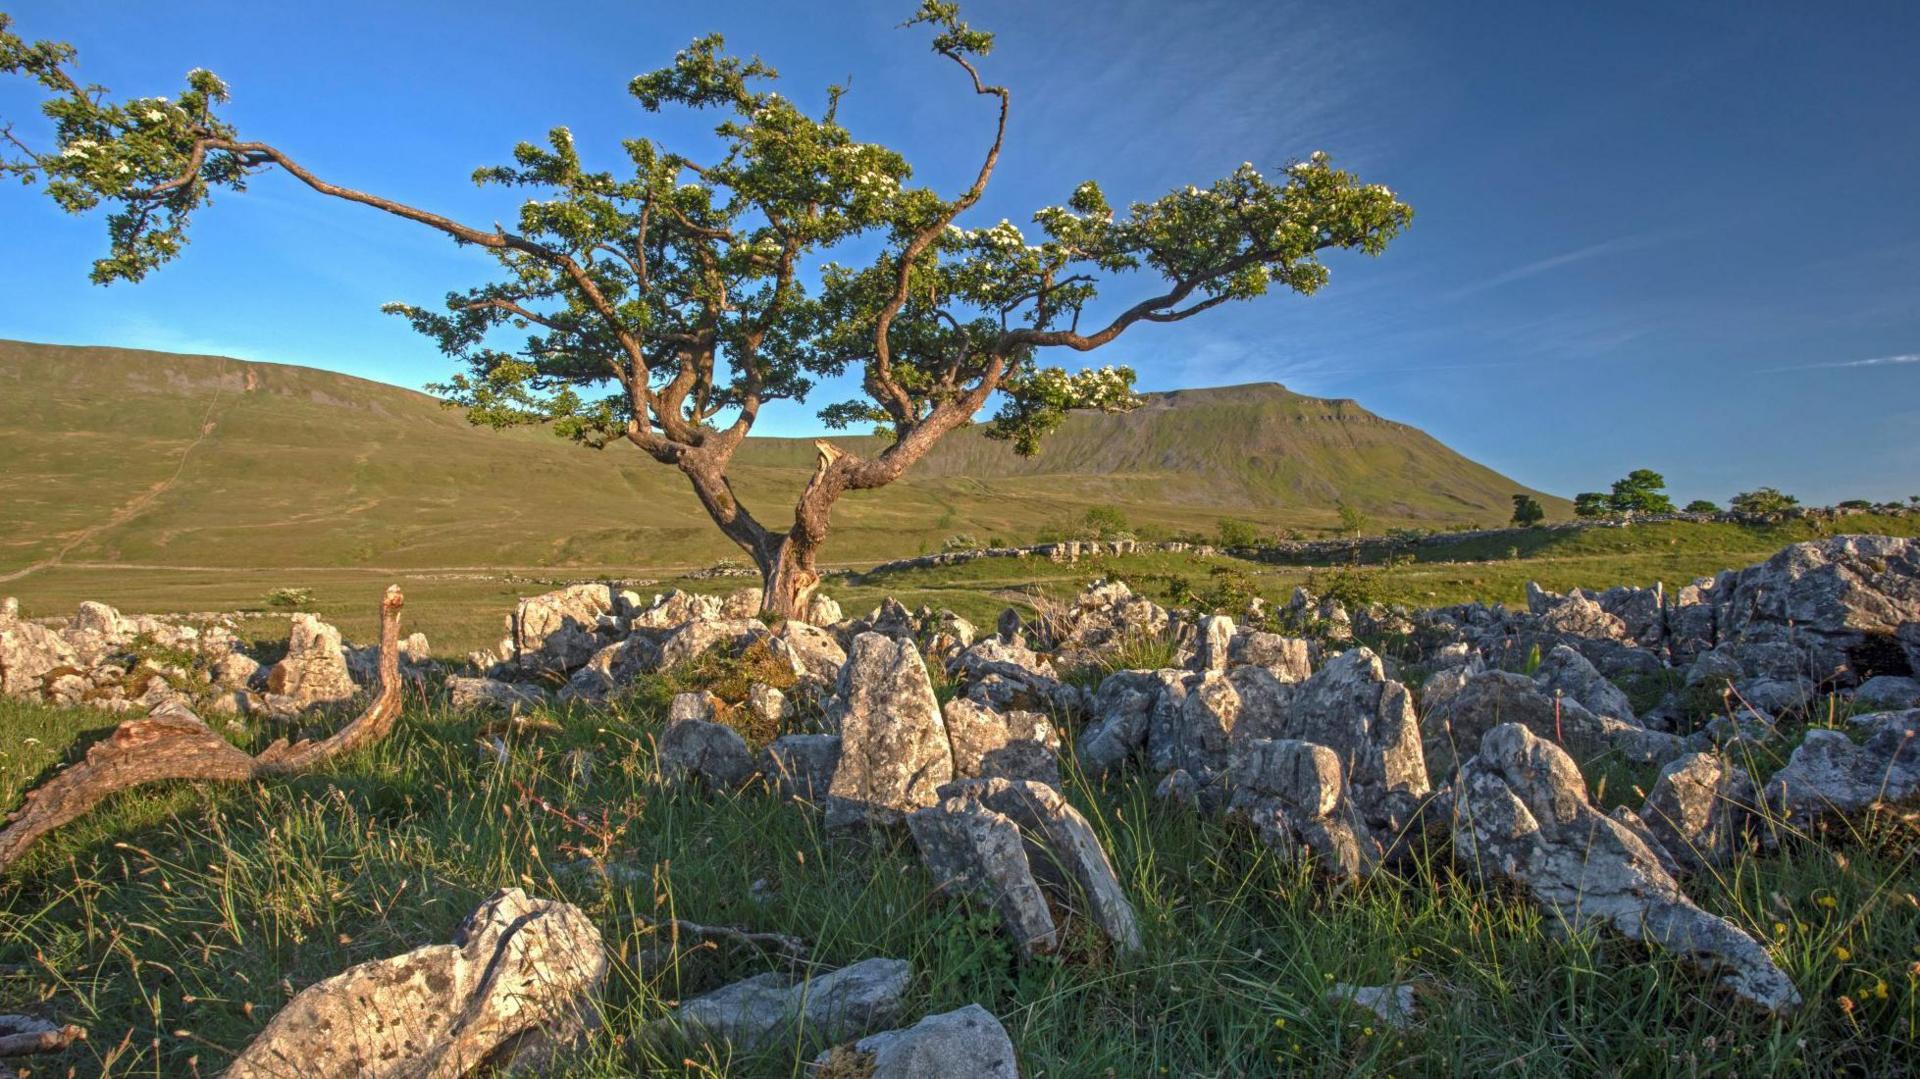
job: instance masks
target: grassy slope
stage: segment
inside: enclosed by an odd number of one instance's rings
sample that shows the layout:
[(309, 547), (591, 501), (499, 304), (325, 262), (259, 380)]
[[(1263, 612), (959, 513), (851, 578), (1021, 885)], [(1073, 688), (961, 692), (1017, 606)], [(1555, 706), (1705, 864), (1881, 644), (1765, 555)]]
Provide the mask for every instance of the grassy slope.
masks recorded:
[[(543, 432), (478, 430), (422, 394), (322, 371), (215, 358), (0, 342), (0, 532), (0, 573), (69, 549), (65, 561), (222, 567), (666, 566), (699, 564), (730, 553), (677, 477), (623, 445), (601, 453), (570, 446)], [(1383, 524), (1502, 520), (1517, 485), (1457, 455), (1416, 430), (1373, 417), (1350, 402), (1321, 401), (1265, 386), (1171, 394), (1131, 417), (1074, 416), (1040, 459), (1025, 461), (975, 433), (949, 437), (910, 479), (871, 495), (853, 495), (837, 510), (831, 558), (869, 561), (931, 549), (956, 531), (1022, 541), (1103, 501), (1118, 504), (1140, 525), (1205, 531), (1223, 514), (1289, 527), (1329, 526), (1335, 496), (1363, 505)], [(813, 465), (809, 440), (751, 441), (738, 457), (737, 486), (747, 504), (776, 522)]]

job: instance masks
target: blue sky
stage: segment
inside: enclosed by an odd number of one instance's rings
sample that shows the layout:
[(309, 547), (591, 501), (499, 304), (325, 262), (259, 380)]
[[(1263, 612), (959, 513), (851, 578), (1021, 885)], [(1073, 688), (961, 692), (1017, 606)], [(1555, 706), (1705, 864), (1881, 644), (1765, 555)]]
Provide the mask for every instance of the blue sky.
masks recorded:
[[(1015, 92), (1009, 143), (991, 193), (965, 224), (1018, 223), (1093, 177), (1118, 201), (1212, 180), (1246, 159), (1267, 170), (1319, 148), (1414, 205), (1416, 222), (1379, 260), (1334, 256), (1331, 285), (1311, 299), (1281, 294), (1169, 327), (1141, 327), (1083, 362), (1133, 364), (1147, 389), (1274, 380), (1307, 394), (1355, 398), (1529, 484), (1571, 496), (1643, 466), (1662, 471), (1682, 500), (1773, 484), (1813, 501), (1920, 494), (1920, 32), (1920, 7), (1904, 6), (1594, 4), (970, 3), (966, 16), (1000, 36), (986, 73)], [(214, 69), (235, 91), (227, 115), (246, 136), (274, 142), (325, 177), (482, 223), (512, 219), (511, 205), (465, 181), (474, 166), (504, 161), (513, 143), (565, 123), (589, 155), (611, 164), (618, 138), (635, 133), (698, 144), (702, 118), (643, 113), (623, 86), (709, 29), (782, 69), (782, 93), (815, 102), (825, 84), (854, 76), (841, 116), (858, 137), (896, 145), (943, 191), (965, 187), (992, 117), (916, 31), (895, 30), (910, 3), (786, 4), (512, 3), (144, 4), (98, 0), (0, 0), (24, 36), (69, 39), (81, 48), (81, 75), (125, 94), (173, 93), (191, 66)], [(202, 214), (186, 257), (139, 285), (90, 286), (87, 265), (105, 247), (102, 222), (62, 216), (33, 189), (0, 188), (0, 337), (206, 352), (324, 367), (414, 387), (450, 373), (432, 345), (376, 309), (383, 300), (427, 301), (483, 279), (489, 263), (422, 229), (267, 177)], [(812, 405), (767, 414), (761, 433), (814, 432)], [(0, 83), (0, 117), (22, 118), (31, 98)]]

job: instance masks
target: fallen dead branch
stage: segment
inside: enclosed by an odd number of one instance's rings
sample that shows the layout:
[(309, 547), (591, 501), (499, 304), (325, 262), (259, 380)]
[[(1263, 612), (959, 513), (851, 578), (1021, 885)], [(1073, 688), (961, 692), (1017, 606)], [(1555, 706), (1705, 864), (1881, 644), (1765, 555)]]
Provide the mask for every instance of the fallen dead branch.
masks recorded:
[(58, 1051), (86, 1037), (85, 1031), (77, 1026), (56, 1024), (46, 1020), (24, 1015), (0, 1015), (0, 1057), (18, 1056)]
[(255, 757), (230, 744), (183, 705), (165, 704), (146, 717), (122, 723), (108, 738), (90, 748), (84, 759), (32, 790), (0, 831), (0, 871), (12, 865), (41, 836), (82, 816), (112, 794), (146, 784), (175, 780), (238, 782), (307, 772), (334, 758), (383, 740), (391, 731), (401, 711), (403, 689), (398, 667), (400, 611), (405, 600), (397, 585), (388, 587), (382, 602), (378, 694), (362, 714), (323, 740), (275, 741)]

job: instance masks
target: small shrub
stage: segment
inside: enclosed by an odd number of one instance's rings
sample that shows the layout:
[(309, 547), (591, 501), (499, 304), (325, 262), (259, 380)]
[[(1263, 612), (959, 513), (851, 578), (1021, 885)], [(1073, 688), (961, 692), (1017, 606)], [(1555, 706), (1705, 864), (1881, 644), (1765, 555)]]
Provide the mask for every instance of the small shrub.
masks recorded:
[(265, 601), (270, 607), (293, 609), (310, 606), (314, 603), (312, 590), (305, 588), (281, 587), (268, 592), (265, 597)]
[(1216, 525), (1215, 542), (1217, 546), (1229, 548), (1256, 546), (1259, 541), (1259, 533), (1255, 526), (1247, 522), (1232, 518), (1221, 518)]
[(946, 552), (967, 551), (980, 549), (981, 545), (975, 536), (969, 533), (956, 533), (945, 538), (942, 543), (942, 550)]

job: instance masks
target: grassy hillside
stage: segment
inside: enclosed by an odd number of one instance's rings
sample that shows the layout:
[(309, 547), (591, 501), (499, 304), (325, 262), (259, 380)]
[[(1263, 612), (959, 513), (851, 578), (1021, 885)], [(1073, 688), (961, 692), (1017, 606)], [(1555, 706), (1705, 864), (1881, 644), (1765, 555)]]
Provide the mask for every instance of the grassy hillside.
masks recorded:
[[(329, 372), (211, 357), (0, 341), (0, 576), (46, 561), (224, 568), (497, 566), (664, 567), (702, 563), (730, 554), (678, 477), (623, 445), (595, 453), (540, 432), (479, 430), (423, 394)], [(1272, 384), (1160, 395), (1131, 416), (1075, 415), (1037, 459), (1025, 460), (974, 432), (951, 436), (906, 482), (841, 503), (831, 557), (864, 562), (932, 549), (953, 532), (1022, 542), (1100, 502), (1118, 505), (1138, 526), (1205, 530), (1221, 515), (1304, 529), (1332, 526), (1336, 497), (1361, 505), (1381, 524), (1504, 520), (1519, 485), (1461, 457), (1416, 429), (1377, 418), (1351, 402), (1305, 398)], [(735, 481), (744, 501), (767, 521), (778, 521), (812, 465), (809, 440), (755, 438), (740, 452)]]

